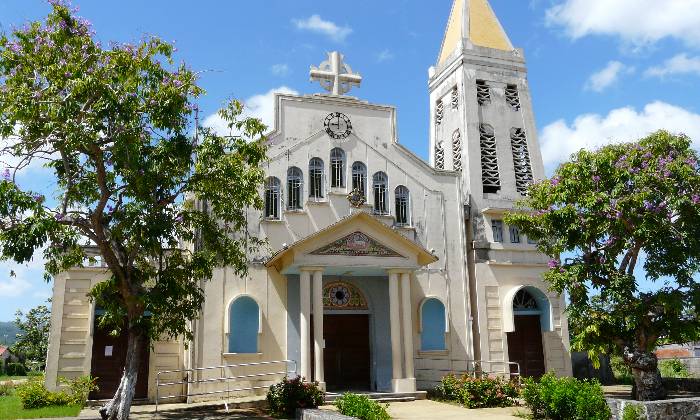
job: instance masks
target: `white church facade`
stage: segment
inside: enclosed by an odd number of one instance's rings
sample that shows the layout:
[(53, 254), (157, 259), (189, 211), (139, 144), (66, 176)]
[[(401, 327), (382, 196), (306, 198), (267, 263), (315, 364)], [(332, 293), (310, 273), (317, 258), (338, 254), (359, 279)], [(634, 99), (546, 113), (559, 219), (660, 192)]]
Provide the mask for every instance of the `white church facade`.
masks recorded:
[[(157, 342), (145, 351), (137, 396), (152, 399), (166, 395), (200, 394), (199, 398), (218, 398), (227, 385), (216, 378), (239, 376), (236, 385), (253, 393), (278, 380), (265, 375), (293, 371), (330, 389), (411, 392), (432, 388), (447, 372), (480, 371), (538, 377), (549, 370), (559, 375), (572, 375), (564, 297), (549, 292), (542, 278), (548, 261), (526, 237), (503, 222), (503, 216), (525, 192), (528, 184), (544, 177), (522, 50), (514, 48), (486, 0), (454, 0), (437, 65), (429, 70), (430, 110), (429, 163), (398, 143), (395, 107), (369, 103), (347, 94), (362, 81), (338, 53), (330, 53), (327, 61), (311, 70), (311, 76), (329, 92), (310, 95), (275, 95), (275, 128), (270, 132), (264, 212), (250, 215), (249, 233), (268, 240), (270, 248), (251, 258), (248, 275), (239, 278), (228, 267), (217, 270), (211, 280), (203, 284), (207, 296), (200, 318), (192, 322), (195, 339), (186, 346), (182, 341)], [(107, 277), (103, 267), (89, 267), (66, 271), (55, 280), (46, 384), (57, 387), (57, 378), (92, 374), (101, 378), (105, 398), (121, 373), (118, 365), (123, 338), (110, 337), (94, 329), (97, 311), (84, 295), (90, 287)]]

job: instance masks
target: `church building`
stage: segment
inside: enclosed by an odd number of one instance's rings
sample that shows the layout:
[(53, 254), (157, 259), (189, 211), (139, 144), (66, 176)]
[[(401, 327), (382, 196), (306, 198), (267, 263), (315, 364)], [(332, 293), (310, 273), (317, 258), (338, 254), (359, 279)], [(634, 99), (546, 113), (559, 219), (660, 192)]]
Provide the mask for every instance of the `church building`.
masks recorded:
[[(529, 184), (545, 177), (538, 141), (523, 50), (514, 48), (487, 0), (454, 0), (436, 64), (429, 69), (429, 163), (399, 143), (395, 108), (361, 100), (361, 78), (337, 51), (309, 73), (327, 92), (308, 95), (276, 94), (274, 127), (268, 135), (269, 147), (262, 214), (250, 212), (249, 234), (266, 239), (270, 246), (250, 258), (248, 275), (238, 278), (230, 267), (216, 270), (212, 279), (202, 284), (207, 296), (199, 319), (192, 321), (194, 341), (159, 341), (144, 349), (137, 397), (166, 402), (186, 395), (201, 399), (260, 392), (286, 374), (296, 373), (332, 391), (353, 390), (406, 393), (432, 388), (447, 373), (481, 371), (495, 374), (537, 377), (550, 370), (561, 376), (572, 375), (564, 297), (550, 292), (542, 277), (549, 261), (528, 238), (502, 219), (526, 193)], [(50, 388), (57, 387), (57, 378), (91, 374), (100, 378), (101, 392), (93, 398), (109, 398), (119, 382), (126, 337), (112, 337), (95, 327), (99, 312), (85, 295), (89, 288), (107, 277), (104, 267), (84, 267), (61, 273), (54, 284), (51, 334), (46, 381)]]

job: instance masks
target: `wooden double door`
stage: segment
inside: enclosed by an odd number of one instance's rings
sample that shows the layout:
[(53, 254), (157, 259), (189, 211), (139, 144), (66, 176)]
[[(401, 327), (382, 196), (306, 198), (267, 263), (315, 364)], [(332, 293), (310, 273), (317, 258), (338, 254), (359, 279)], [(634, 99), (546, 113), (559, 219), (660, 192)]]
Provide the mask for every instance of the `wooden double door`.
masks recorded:
[[(99, 390), (91, 392), (89, 399), (95, 400), (112, 398), (119, 385), (125, 364), (128, 340), (128, 333), (124, 328), (119, 336), (111, 336), (109, 332), (99, 327), (96, 322), (94, 333), (92, 351), (91, 376), (95, 378)], [(149, 353), (149, 342), (144, 342), (140, 351), (140, 364), (134, 398), (147, 398), (148, 388)]]
[(370, 390), (370, 341), (369, 314), (343, 314), (341, 315), (324, 315), (324, 321), (323, 326), (325, 343), (324, 356), (324, 376), (327, 390), (331, 391), (364, 390)]
[[(509, 360), (520, 364), (520, 373), (522, 377), (529, 377), (538, 378), (545, 374), (545, 364), (543, 350), (541, 327), (539, 315), (514, 315), (514, 321), (515, 331), (507, 333)], [(511, 372), (516, 372), (515, 368), (511, 366)]]

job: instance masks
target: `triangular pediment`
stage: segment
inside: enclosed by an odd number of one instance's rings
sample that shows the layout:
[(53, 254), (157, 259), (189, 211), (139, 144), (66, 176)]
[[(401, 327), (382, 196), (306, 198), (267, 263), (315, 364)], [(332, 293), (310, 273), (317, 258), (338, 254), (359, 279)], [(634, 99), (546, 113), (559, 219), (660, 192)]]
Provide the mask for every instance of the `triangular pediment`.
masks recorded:
[(403, 257), (402, 255), (390, 248), (382, 244), (361, 231), (356, 231), (309, 253), (313, 255), (336, 255), (360, 257), (364, 256), (381, 257)]

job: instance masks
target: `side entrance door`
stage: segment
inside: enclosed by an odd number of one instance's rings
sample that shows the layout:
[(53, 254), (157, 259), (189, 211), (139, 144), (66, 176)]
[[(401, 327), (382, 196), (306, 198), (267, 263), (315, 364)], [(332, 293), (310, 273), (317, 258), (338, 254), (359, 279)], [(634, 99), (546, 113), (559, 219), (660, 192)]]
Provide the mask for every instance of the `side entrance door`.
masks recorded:
[(346, 315), (324, 315), (324, 337), (325, 341), (324, 360), (324, 373), (327, 390), (370, 390), (370, 355), (369, 332), (369, 314), (348, 314)]
[[(91, 376), (97, 378), (96, 383), (100, 390), (91, 392), (89, 399), (111, 399), (119, 386), (125, 363), (128, 339), (128, 334), (124, 329), (118, 337), (109, 335), (109, 332), (99, 327), (96, 322), (94, 333), (92, 351)], [(140, 365), (134, 398), (147, 398), (148, 389), (149, 343), (145, 343), (140, 350)]]
[[(545, 373), (545, 367), (542, 342), (540, 319), (538, 315), (514, 315), (514, 321), (515, 331), (507, 333), (509, 356), (509, 361), (519, 363), (521, 376), (539, 378)], [(515, 368), (511, 366), (511, 372), (515, 372)]]

